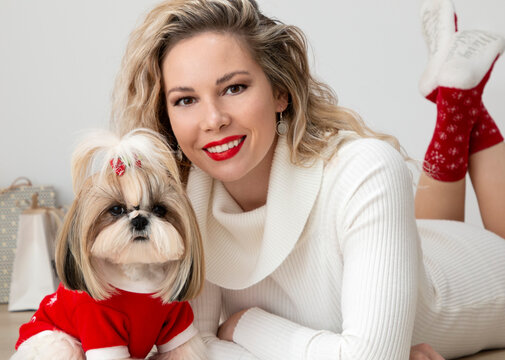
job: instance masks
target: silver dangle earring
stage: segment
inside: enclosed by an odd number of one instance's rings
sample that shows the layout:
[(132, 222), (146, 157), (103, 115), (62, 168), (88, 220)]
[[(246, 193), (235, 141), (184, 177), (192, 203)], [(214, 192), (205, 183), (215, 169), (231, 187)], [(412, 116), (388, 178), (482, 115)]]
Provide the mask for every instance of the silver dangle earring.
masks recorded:
[(279, 135), (285, 135), (288, 131), (288, 126), (287, 122), (283, 120), (283, 115), (281, 111), (279, 114), (279, 119), (276, 125), (276, 133)]

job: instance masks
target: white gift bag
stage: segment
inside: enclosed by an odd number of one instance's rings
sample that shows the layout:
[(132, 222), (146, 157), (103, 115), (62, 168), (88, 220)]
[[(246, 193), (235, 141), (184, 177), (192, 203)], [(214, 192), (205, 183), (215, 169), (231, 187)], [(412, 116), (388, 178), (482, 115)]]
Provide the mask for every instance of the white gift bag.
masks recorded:
[(37, 196), (37, 206), (52, 208), (56, 207), (56, 194), (53, 186), (47, 186), (33, 185), (29, 179), (21, 177), (15, 180), (9, 187), (0, 190), (0, 303), (8, 303), (13, 264), (16, 250), (19, 217), (22, 212), (34, 205), (32, 197)]
[(39, 208), (27, 210), (19, 216), (19, 222), (16, 252), (13, 265), (8, 308), (9, 311), (36, 310), (44, 297), (56, 291), (59, 282), (54, 267), (54, 243), (57, 230), (61, 223), (61, 213), (56, 209)]

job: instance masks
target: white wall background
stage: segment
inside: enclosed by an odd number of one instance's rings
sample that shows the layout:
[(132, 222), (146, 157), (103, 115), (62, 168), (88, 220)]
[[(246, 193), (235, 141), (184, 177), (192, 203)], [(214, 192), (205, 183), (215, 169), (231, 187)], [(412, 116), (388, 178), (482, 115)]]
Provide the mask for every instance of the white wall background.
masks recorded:
[[(72, 150), (82, 130), (108, 126), (112, 85), (130, 32), (148, 10), (159, 1), (147, 0), (91, 0), (87, 1), (63, 0), (0, 0), (0, 188), (7, 187), (17, 176), (27, 176), (36, 184), (52, 185), (56, 188), (59, 204), (68, 204), (73, 200), (69, 162)], [(341, 104), (357, 110), (374, 129), (396, 135), (411, 157), (422, 159), (435, 124), (435, 107), (419, 95), (416, 84), (426, 62), (426, 53), (419, 25), (418, 10), (421, 0), (343, 0), (339, 1), (311, 0), (258, 0), (265, 14), (300, 27), (308, 36), (313, 54), (313, 71), (336, 90)], [(461, 29), (479, 28), (505, 34), (505, 3), (501, 0), (455, 0)], [(505, 133), (505, 59), (497, 63), (485, 95), (485, 105)], [(468, 222), (480, 223), (475, 197), (469, 192)]]

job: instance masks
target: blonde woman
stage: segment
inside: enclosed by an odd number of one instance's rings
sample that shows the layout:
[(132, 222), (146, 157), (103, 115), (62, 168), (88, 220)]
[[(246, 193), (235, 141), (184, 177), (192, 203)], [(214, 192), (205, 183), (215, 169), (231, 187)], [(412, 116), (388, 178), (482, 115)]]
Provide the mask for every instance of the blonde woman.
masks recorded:
[[(207, 280), (201, 297), (194, 302), (196, 322), (206, 342), (210, 359), (407, 359), (439, 359), (470, 354), (489, 347), (505, 347), (505, 231), (500, 221), (483, 221), (494, 233), (466, 225), (442, 209), (462, 209), (458, 191), (445, 191), (460, 186), (461, 178), (447, 181), (438, 176), (449, 172), (427, 154), (422, 184), (416, 203), (420, 217), (441, 220), (415, 220), (411, 177), (395, 139), (369, 130), (352, 111), (339, 107), (331, 89), (313, 78), (308, 67), (306, 39), (300, 29), (263, 16), (253, 0), (177, 0), (164, 2), (152, 10), (132, 34), (115, 88), (113, 122), (122, 134), (135, 127), (147, 127), (163, 133), (180, 156), (180, 164), (204, 241)], [(432, 12), (435, 21), (424, 21), (427, 38), (438, 50), (453, 46), (455, 31), (450, 1), (426, 1), (425, 14)], [(473, 172), (493, 171), (503, 184), (505, 172), (503, 164), (486, 169), (489, 159), (505, 159), (504, 143), (490, 141), (469, 157)], [(435, 93), (445, 85), (439, 78), (440, 54), (433, 50), (425, 87)], [(494, 183), (494, 212), (504, 213), (505, 195)], [(482, 87), (488, 77), (485, 72), (477, 82)], [(480, 94), (471, 88), (473, 98), (480, 101)], [(478, 57), (489, 57), (489, 52), (478, 52)], [(436, 201), (427, 201), (442, 191)], [(442, 98), (440, 108), (448, 111)], [(469, 134), (463, 149), (471, 142)], [(469, 64), (468, 72), (475, 73)]]

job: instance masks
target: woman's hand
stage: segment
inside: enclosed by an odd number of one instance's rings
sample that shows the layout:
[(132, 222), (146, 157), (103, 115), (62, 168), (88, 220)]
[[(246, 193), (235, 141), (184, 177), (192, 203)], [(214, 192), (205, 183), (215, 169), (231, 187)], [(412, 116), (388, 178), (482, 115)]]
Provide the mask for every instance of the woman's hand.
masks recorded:
[[(221, 325), (218, 330), (217, 336), (220, 340), (224, 340), (228, 341), (233, 342), (233, 337), (234, 331), (240, 319), (245, 312), (250, 309), (246, 309), (236, 313), (231, 316), (223, 323)], [(429, 344), (422, 343), (411, 347), (410, 356), (409, 360), (445, 360), (442, 356), (435, 351)]]
[[(409, 360), (445, 360), (442, 356), (435, 351), (430, 345), (425, 343), (421, 343), (411, 347), (410, 356)], [(233, 337), (234, 331), (240, 319), (245, 312), (250, 309), (246, 309), (236, 313), (231, 316), (223, 323), (221, 325), (218, 330), (217, 336), (220, 340), (224, 340), (228, 341), (233, 342)]]
[(411, 347), (410, 358), (410, 360), (444, 360), (444, 358), (439, 354), (428, 344), (423, 343)]
[(245, 309), (230, 316), (225, 322), (221, 324), (218, 330), (217, 336), (219, 339), (228, 341), (233, 342), (233, 335), (235, 328), (243, 314), (250, 309)]

